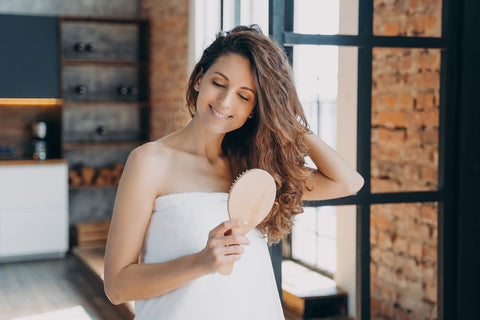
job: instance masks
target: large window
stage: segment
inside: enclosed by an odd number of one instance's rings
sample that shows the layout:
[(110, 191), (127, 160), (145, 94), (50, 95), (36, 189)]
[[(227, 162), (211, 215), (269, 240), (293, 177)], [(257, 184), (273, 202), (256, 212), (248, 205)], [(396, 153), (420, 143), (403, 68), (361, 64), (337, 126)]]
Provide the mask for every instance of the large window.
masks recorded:
[[(332, 80), (338, 84), (336, 105), (337, 127), (336, 150), (349, 161), (356, 157), (357, 169), (365, 179), (365, 185), (357, 195), (340, 199), (305, 202), (316, 213), (304, 216), (305, 221), (300, 223), (304, 243), (313, 243), (314, 249), (301, 248), (300, 253), (295, 253), (295, 232), (292, 237), (292, 256), (318, 264), (318, 233), (314, 228), (325, 207), (337, 208), (337, 249), (347, 235), (338, 233), (348, 221), (342, 211), (351, 205), (356, 207), (354, 234), (356, 238), (355, 306), (350, 309), (358, 319), (416, 317), (453, 319), (455, 301), (453, 284), (455, 275), (454, 246), (448, 241), (456, 231), (454, 223), (457, 180), (454, 175), (457, 160), (455, 150), (456, 133), (454, 120), (458, 112), (455, 108), (456, 86), (456, 37), (459, 8), (455, 1), (444, 0), (420, 1), (374, 1), (370, 0), (338, 1), (270, 0), (271, 32), (275, 38), (295, 60), (301, 47), (322, 48), (338, 45), (338, 81)], [(344, 117), (345, 102), (354, 95), (355, 123)], [(353, 131), (355, 136), (354, 152), (342, 149), (349, 145), (342, 134)], [(353, 60), (356, 76), (348, 77), (343, 73)], [(324, 25), (334, 15), (338, 16), (338, 29)], [(313, 69), (323, 57), (319, 53), (314, 59), (310, 58), (310, 65)], [(320, 106), (318, 132), (322, 136), (322, 111)], [(346, 263), (337, 263), (335, 277), (338, 281), (340, 270)], [(343, 82), (349, 85), (348, 94), (342, 93)], [(341, 260), (342, 250), (337, 250), (337, 262)], [(346, 28), (341, 27), (344, 21), (352, 21)], [(354, 55), (346, 59), (341, 58), (353, 51)], [(419, 307), (410, 302), (425, 303)], [(331, 9), (324, 7), (328, 3), (332, 3)]]

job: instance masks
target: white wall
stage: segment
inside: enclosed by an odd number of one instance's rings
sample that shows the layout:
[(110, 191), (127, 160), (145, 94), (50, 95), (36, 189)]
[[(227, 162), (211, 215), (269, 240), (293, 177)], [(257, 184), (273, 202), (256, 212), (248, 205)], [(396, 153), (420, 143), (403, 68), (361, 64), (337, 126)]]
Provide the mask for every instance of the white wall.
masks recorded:
[[(357, 100), (357, 88), (358, 52), (357, 48), (345, 47), (339, 48), (339, 67), (338, 78), (339, 80), (337, 108), (337, 138), (337, 150), (352, 167), (356, 167)], [(337, 285), (348, 292), (348, 300), (349, 316), (355, 317), (356, 311), (356, 206), (339, 206), (337, 213), (337, 271), (335, 277)], [(358, 34), (358, 0), (340, 0), (340, 13), (339, 34)]]

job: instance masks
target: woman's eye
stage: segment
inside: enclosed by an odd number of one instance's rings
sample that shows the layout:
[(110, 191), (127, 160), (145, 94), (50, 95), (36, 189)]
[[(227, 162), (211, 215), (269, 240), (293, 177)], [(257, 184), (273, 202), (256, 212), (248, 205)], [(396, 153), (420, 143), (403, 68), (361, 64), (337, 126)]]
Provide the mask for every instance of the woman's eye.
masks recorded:
[(221, 88), (225, 87), (225, 86), (215, 81), (213, 81), (213, 84), (218, 87), (223, 87)]
[(249, 101), (249, 99), (241, 95), (239, 95), (241, 99), (246, 100), (244, 101)]

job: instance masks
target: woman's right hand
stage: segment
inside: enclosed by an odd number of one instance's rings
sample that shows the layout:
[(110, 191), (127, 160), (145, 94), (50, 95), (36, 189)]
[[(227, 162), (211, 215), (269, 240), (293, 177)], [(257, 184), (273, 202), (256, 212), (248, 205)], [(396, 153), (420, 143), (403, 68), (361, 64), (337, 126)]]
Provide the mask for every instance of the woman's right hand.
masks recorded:
[(244, 227), (247, 222), (240, 220), (228, 220), (223, 222), (209, 232), (209, 235), (207, 243), (204, 249), (198, 253), (201, 265), (205, 267), (208, 273), (214, 273), (224, 266), (231, 264), (239, 260), (244, 251), (242, 245), (246, 245), (250, 244), (249, 239), (245, 236), (232, 233), (231, 231), (237, 228)]

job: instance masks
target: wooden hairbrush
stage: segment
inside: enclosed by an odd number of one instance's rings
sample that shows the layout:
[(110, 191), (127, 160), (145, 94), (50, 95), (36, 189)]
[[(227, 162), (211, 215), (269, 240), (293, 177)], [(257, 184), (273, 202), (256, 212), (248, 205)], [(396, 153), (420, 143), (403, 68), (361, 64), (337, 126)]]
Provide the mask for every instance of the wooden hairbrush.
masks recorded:
[[(236, 234), (245, 235), (263, 221), (270, 211), (274, 203), (276, 195), (276, 185), (272, 176), (265, 170), (254, 168), (245, 171), (237, 177), (231, 186), (228, 198), (228, 211), (230, 219), (241, 219), (248, 222), (244, 227), (232, 229), (232, 234)], [(233, 269), (233, 263), (222, 267), (218, 272), (224, 275), (229, 275)]]

